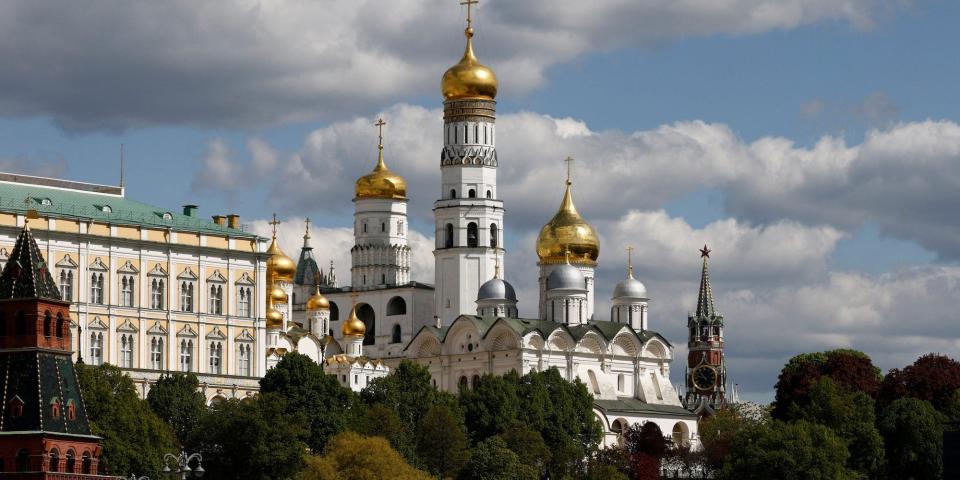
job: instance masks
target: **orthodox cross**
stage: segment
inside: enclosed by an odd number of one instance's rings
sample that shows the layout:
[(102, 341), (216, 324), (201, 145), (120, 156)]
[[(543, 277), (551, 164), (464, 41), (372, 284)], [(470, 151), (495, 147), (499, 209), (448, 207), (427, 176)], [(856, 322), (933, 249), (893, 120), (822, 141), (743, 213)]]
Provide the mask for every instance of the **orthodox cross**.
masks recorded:
[(310, 238), (310, 225), (311, 221), (308, 216), (305, 220), (305, 237)]
[(635, 248), (631, 246), (626, 246), (626, 250), (628, 254), (628, 276), (632, 276), (633, 269), (632, 264), (632, 252)]
[(271, 222), (268, 223), (272, 226), (273, 237), (276, 238), (277, 228), (277, 227), (280, 223), (277, 219), (276, 213), (273, 213), (273, 218)]
[(472, 5), (479, 3), (479, 0), (464, 0), (460, 2), (460, 5), (466, 5), (467, 9), (467, 15), (466, 19), (468, 28), (470, 28), (472, 21), (471, 9)]
[(571, 184), (571, 170), (572, 164), (574, 160), (572, 157), (569, 156), (563, 160), (566, 162), (567, 166), (566, 168), (567, 180), (566, 180), (568, 185)]
[(708, 258), (711, 252), (710, 248), (709, 250), (706, 244), (705, 244), (703, 248), (699, 250), (700, 253), (702, 258)]
[(377, 122), (375, 124), (378, 128), (379, 148), (382, 149), (383, 147), (383, 126), (387, 123), (381, 118), (379, 118)]

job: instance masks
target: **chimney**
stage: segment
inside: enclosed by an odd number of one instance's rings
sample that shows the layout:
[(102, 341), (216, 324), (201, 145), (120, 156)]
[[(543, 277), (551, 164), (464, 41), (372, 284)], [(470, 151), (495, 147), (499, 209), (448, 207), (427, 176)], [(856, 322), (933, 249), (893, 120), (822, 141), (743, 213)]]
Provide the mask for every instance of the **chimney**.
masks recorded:
[(225, 226), (226, 217), (222, 215), (213, 215), (212, 218), (214, 223), (221, 227)]
[(240, 216), (237, 214), (227, 214), (227, 226), (232, 229), (240, 229)]
[(189, 205), (189, 204), (183, 206), (183, 215), (190, 217), (194, 217), (198, 211), (198, 207), (195, 205)]

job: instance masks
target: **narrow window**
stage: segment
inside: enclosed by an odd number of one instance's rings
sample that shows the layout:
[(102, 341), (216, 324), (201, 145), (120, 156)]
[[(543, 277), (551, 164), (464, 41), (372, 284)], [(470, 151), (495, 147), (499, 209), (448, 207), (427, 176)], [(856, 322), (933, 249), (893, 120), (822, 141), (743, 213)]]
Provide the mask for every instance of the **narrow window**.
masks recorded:
[(456, 191), (455, 189), (451, 189), (450, 193), (450, 197), (453, 199), (456, 199), (457, 197)]
[(489, 230), (490, 230), (490, 247), (494, 248), (498, 248), (498, 237), (499, 233), (497, 224), (491, 223)]
[(476, 198), (476, 190), (474, 189), (470, 189), (468, 192), (468, 197), (471, 198)]
[(453, 225), (448, 223), (445, 228), (445, 248), (452, 248), (454, 245), (454, 236)]
[(486, 198), (488, 199), (492, 199), (492, 194), (491, 190), (487, 190), (486, 193)]
[(468, 247), (478, 247), (478, 228), (476, 223), (472, 222), (468, 224), (467, 235), (467, 239)]

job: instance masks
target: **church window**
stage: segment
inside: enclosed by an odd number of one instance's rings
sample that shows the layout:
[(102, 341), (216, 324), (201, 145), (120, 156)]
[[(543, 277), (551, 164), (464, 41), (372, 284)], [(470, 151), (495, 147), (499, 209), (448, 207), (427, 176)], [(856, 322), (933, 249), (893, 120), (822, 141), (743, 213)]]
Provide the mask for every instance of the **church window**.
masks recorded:
[(194, 288), (194, 282), (184, 281), (181, 282), (180, 303), (180, 309), (184, 312), (193, 312)]
[(339, 320), (339, 308), (335, 302), (330, 302), (330, 319), (331, 321), (335, 321)]
[(404, 299), (400, 296), (396, 296), (391, 298), (387, 305), (387, 315), (403, 315), (407, 313), (406, 303)]
[(134, 339), (132, 335), (120, 335), (120, 366), (123, 368), (133, 368)]
[(66, 452), (66, 466), (65, 471), (69, 473), (73, 473), (75, 469), (75, 451), (71, 449)]
[(354, 377), (354, 384), (359, 384), (359, 376), (355, 374)]
[(60, 270), (60, 278), (59, 287), (61, 298), (65, 301), (72, 301), (72, 295), (74, 279), (73, 271), (69, 269)]
[(402, 339), (401, 328), (399, 324), (395, 324), (392, 331), (391, 342), (395, 344), (397, 343), (401, 343)]
[(381, 284), (386, 284), (386, 279), (385, 274), (381, 274)]
[(478, 247), (478, 228), (476, 223), (470, 222), (467, 229), (467, 247)]
[(451, 189), (450, 193), (450, 197), (453, 199), (456, 199), (457, 197), (456, 191), (455, 189)]
[(468, 197), (471, 198), (476, 198), (476, 190), (474, 189), (470, 189), (468, 192)]
[(487, 190), (486, 193), (486, 197), (487, 199), (491, 199), (492, 198), (492, 194), (491, 190)]
[(251, 350), (250, 344), (246, 342), (238, 343), (237, 362), (237, 375), (250, 376)]
[(15, 396), (9, 403), (9, 407), (10, 417), (17, 418), (22, 416), (24, 412), (24, 403), (19, 396)]
[(26, 449), (22, 449), (17, 453), (16, 460), (16, 471), (21, 472), (25, 472), (29, 471), (30, 467), (30, 457), (28, 452)]
[(498, 231), (498, 227), (496, 223), (491, 223), (489, 228), (490, 232), (490, 248), (497, 248), (498, 244), (498, 237), (499, 233)]
[(488, 125), (484, 125), (484, 130), (483, 128), (484, 136), (484, 144), (486, 144), (488, 143), (487, 138)]
[(161, 278), (154, 278), (151, 282), (151, 309), (164, 309), (164, 280)]
[(216, 341), (210, 343), (209, 362), (209, 372), (215, 374), (222, 374), (222, 342)]
[(618, 392), (624, 392), (625, 384), (625, 378), (623, 373), (619, 373), (621, 374), (618, 374)]
[(386, 230), (385, 226), (385, 222), (381, 222), (381, 232), (385, 232)]
[(63, 338), (64, 334), (64, 328), (65, 322), (62, 313), (58, 313), (57, 316), (56, 327), (55, 332), (57, 338)]
[(57, 472), (59, 468), (59, 451), (56, 449), (52, 449), (50, 453), (49, 468), (48, 470), (51, 472)]
[(51, 337), (52, 319), (50, 312), (46, 311), (44, 315), (43, 332), (45, 337)]
[(134, 289), (135, 281), (133, 276), (129, 275), (121, 275), (121, 292), (120, 305), (126, 307), (134, 307)]
[(212, 284), (210, 288), (209, 309), (209, 313), (217, 315), (222, 315), (223, 312), (222, 305), (223, 292), (222, 285), (216, 284)]
[(90, 361), (91, 365), (101, 365), (103, 362), (103, 336), (102, 332), (91, 332), (90, 337)]
[(151, 339), (150, 352), (150, 358), (151, 368), (155, 370), (163, 370), (163, 352), (164, 354), (163, 346), (164, 342), (162, 337), (156, 337), (156, 336)]
[(397, 224), (397, 234), (399, 235), (403, 235), (403, 221), (398, 221)]
[(193, 340), (182, 339), (180, 345), (180, 370), (184, 372), (189, 372), (193, 371)]
[(72, 421), (76, 419), (76, 405), (73, 399), (67, 400), (67, 420)]
[(474, 143), (478, 143), (479, 133), (479, 125), (475, 125), (474, 128)]
[(468, 387), (468, 378), (465, 376), (461, 376), (459, 380), (459, 388), (462, 390), (466, 390)]
[(454, 246), (454, 232), (453, 225), (448, 223), (445, 228), (445, 247), (450, 248)]
[(366, 274), (363, 274), (362, 277), (362, 285), (366, 285), (367, 281), (366, 278)]
[(102, 273), (96, 273), (96, 272), (91, 275), (91, 281), (90, 302), (96, 304), (104, 304), (103, 287), (104, 278)]
[(92, 464), (91, 459), (91, 454), (85, 451), (82, 455), (82, 466), (81, 473), (86, 474), (91, 474), (91, 468)]
[(365, 223), (364, 222), (362, 226), (363, 232), (363, 233), (367, 233), (367, 224)]

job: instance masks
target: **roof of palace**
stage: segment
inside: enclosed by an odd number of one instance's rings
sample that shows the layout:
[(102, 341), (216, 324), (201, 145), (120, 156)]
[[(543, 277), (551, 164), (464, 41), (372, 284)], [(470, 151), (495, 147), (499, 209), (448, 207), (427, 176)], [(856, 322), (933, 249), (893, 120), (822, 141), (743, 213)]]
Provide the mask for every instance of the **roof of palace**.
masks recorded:
[(29, 210), (35, 210), (43, 217), (69, 218), (99, 221), (112, 224), (172, 228), (177, 230), (236, 237), (257, 238), (255, 234), (217, 224), (209, 220), (150, 205), (125, 198), (120, 187), (116, 187), (31, 176), (0, 173), (0, 211), (23, 213)]
[(60, 293), (43, 257), (41, 256), (40, 251), (29, 227), (25, 226), (21, 231), (17, 239), (16, 243), (0, 276), (0, 300), (19, 299), (31, 299), (40, 298), (61, 301)]
[(679, 405), (673, 405), (655, 404), (644, 402), (643, 400), (631, 397), (620, 397), (614, 400), (594, 399), (594, 405), (609, 416), (615, 413), (620, 414), (627, 414), (649, 416), (680, 417), (697, 418), (697, 414), (690, 411)]

